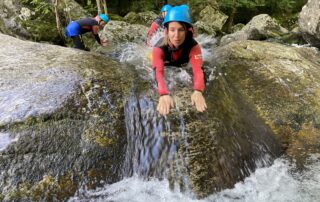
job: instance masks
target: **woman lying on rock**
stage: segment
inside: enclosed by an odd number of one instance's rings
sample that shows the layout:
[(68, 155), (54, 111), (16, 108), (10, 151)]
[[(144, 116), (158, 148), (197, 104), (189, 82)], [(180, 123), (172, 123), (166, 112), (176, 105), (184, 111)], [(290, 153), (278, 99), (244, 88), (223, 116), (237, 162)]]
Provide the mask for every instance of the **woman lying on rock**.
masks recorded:
[(170, 112), (170, 108), (174, 106), (174, 102), (166, 86), (164, 78), (164, 66), (172, 66), (181, 67), (188, 63), (192, 65), (193, 77), (194, 91), (191, 97), (191, 101), (199, 112), (204, 112), (207, 108), (203, 92), (205, 87), (204, 74), (202, 68), (203, 60), (200, 46), (193, 37), (193, 32), (189, 9), (184, 6), (175, 6), (170, 9), (164, 19), (165, 37), (161, 38), (153, 48), (152, 53), (152, 66), (155, 71), (155, 75), (158, 86), (158, 93), (160, 96), (158, 103), (157, 109), (161, 115), (166, 115)]

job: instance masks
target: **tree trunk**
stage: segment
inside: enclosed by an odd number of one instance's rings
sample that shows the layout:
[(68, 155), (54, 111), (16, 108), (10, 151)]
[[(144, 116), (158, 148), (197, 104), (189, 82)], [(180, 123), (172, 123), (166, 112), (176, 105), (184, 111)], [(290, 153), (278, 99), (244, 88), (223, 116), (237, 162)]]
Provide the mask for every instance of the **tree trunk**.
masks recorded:
[(101, 14), (102, 13), (101, 4), (100, 0), (96, 0), (97, 8), (98, 10), (98, 14)]
[(72, 22), (70, 11), (70, 9), (68, 5), (68, 0), (64, 0), (65, 6), (65, 10), (67, 18), (67, 23), (65, 24), (68, 24), (71, 20)]
[(63, 33), (63, 29), (61, 25), (58, 11), (59, 0), (54, 0), (54, 8), (56, 20), (56, 24), (58, 33), (61, 39), (61, 42), (64, 44), (65, 39)]
[(234, 18), (237, 11), (237, 0), (232, 0), (232, 8), (231, 13), (229, 19), (228, 27), (227, 28), (229, 33), (231, 33), (233, 24), (234, 22)]
[(103, 2), (104, 13), (107, 14), (108, 14), (107, 9), (107, 0), (102, 0)]

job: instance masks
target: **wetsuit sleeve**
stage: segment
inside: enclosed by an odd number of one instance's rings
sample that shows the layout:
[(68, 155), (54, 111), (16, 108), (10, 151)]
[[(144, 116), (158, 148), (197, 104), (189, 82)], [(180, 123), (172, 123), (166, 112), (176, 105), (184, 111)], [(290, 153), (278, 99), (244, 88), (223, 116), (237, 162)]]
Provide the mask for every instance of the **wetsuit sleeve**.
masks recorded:
[(169, 94), (169, 93), (166, 86), (164, 78), (164, 53), (162, 49), (157, 47), (153, 47), (152, 54), (152, 66), (155, 71), (155, 76), (158, 87), (158, 94), (160, 95), (164, 95)]
[(157, 30), (159, 26), (158, 25), (156, 22), (153, 22), (150, 27), (148, 31), (147, 46), (150, 46), (150, 41), (152, 36)]
[(203, 63), (201, 49), (199, 45), (195, 45), (191, 50), (189, 55), (190, 63), (192, 67), (193, 74), (194, 90), (198, 90), (202, 92), (203, 92), (205, 87), (204, 80), (204, 74), (202, 68)]
[(96, 41), (100, 44), (101, 44), (101, 40), (98, 34), (99, 26), (95, 25), (96, 26), (92, 26), (92, 32), (94, 36)]
[(95, 40), (100, 44), (101, 44), (101, 40), (98, 34), (94, 34)]

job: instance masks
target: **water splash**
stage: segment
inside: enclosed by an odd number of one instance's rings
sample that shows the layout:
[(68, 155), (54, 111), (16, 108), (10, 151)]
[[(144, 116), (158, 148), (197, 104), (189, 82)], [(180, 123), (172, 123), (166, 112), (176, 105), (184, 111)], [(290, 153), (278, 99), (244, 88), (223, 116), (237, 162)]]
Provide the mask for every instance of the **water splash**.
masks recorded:
[(0, 133), (0, 151), (2, 151), (6, 149), (6, 147), (12, 143), (17, 141), (18, 139), (19, 138), (15, 138), (11, 137), (9, 133)]
[(210, 202), (214, 201), (221, 202), (272, 202), (299, 201), (304, 202), (317, 201), (320, 197), (320, 155), (315, 155), (309, 159), (310, 163), (307, 169), (302, 172), (295, 171), (295, 165), (283, 158), (277, 159), (272, 166), (265, 168), (259, 168), (242, 182), (237, 183), (233, 189), (228, 189), (200, 200), (195, 198), (190, 192), (182, 193), (177, 190), (168, 190), (168, 180), (150, 179), (147, 181), (135, 176), (131, 177), (110, 185), (107, 185), (94, 191), (82, 190), (74, 197), (69, 201), (106, 201), (121, 202), (128, 201), (133, 202), (137, 201), (142, 202), (155, 201), (160, 202), (168, 201), (173, 202), (177, 201), (196, 202)]
[(126, 202), (147, 202), (152, 201), (159, 202), (163, 201), (178, 202), (182, 201), (187, 202), (200, 202), (204, 200), (197, 200), (192, 198), (192, 195), (187, 195), (180, 192), (178, 190), (172, 191), (168, 189), (169, 182), (166, 180), (151, 179), (147, 181), (145, 181), (140, 178), (134, 175), (133, 177), (125, 179), (121, 181), (114, 184), (103, 187), (94, 191), (89, 191), (83, 190), (79, 191), (78, 195), (70, 199), (69, 202), (74, 202), (83, 201), (81, 202), (89, 201), (93, 201), (97, 202), (101, 201)]
[(157, 30), (152, 36), (150, 40), (150, 45), (151, 47), (155, 46), (155, 45), (159, 40), (160, 38), (164, 37), (164, 29), (161, 28)]
[(319, 189), (320, 191), (320, 156), (316, 155), (308, 159), (311, 161), (307, 169), (302, 172), (295, 171), (295, 165), (284, 159), (277, 159), (271, 167), (257, 169), (256, 172), (247, 178), (242, 182), (237, 183), (233, 189), (227, 189), (217, 194), (207, 198), (208, 201), (231, 201), (240, 202), (245, 201), (252, 202), (256, 201), (265, 202), (304, 201), (317, 201), (320, 196)]
[[(122, 63), (126, 63), (134, 66), (134, 68), (140, 72), (140, 76), (144, 79), (148, 80), (152, 80), (153, 72), (151, 64), (152, 56), (152, 48), (158, 41), (158, 40), (164, 36), (162, 28), (153, 35), (150, 41), (150, 47), (147, 47), (146, 44), (139, 44), (131, 42), (119, 45), (116, 49), (117, 50), (113, 57), (117, 60)], [(213, 54), (213, 48), (216, 43), (216, 39), (211, 36), (201, 34), (203, 35), (196, 36), (196, 39), (201, 47), (204, 61), (207, 62), (211, 61)], [(184, 79), (191, 80), (190, 73), (187, 79), (186, 72), (181, 71), (180, 77)], [(191, 68), (190, 65), (187, 67)], [(185, 75), (183, 76), (181, 77), (181, 75)]]
[(202, 34), (200, 35), (199, 35), (195, 38), (197, 42), (198, 42), (201, 47), (203, 60), (206, 62), (210, 62), (212, 60), (213, 56), (213, 50), (216, 45), (217, 40), (212, 36), (207, 35), (203, 34)]

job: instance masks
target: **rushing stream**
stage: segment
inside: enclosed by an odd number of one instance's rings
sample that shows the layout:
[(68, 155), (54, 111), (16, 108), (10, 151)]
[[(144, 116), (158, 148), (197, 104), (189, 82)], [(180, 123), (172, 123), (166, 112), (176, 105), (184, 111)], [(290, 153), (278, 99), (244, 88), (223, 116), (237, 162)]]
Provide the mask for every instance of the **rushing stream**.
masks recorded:
[(282, 158), (276, 160), (272, 166), (265, 168), (259, 168), (242, 182), (237, 183), (233, 189), (228, 189), (200, 200), (194, 198), (190, 192), (182, 193), (178, 190), (171, 191), (167, 180), (152, 179), (147, 181), (137, 176), (124, 179), (114, 184), (108, 185), (93, 191), (79, 190), (79, 196), (73, 198), (69, 201), (100, 201), (129, 202), (147, 202), (151, 201), (168, 202), (227, 202), (231, 201), (240, 202), (287, 202), (291, 201), (308, 202), (315, 202), (319, 200), (320, 196), (320, 166), (319, 155), (309, 158), (310, 163), (308, 167), (305, 171), (299, 172), (295, 170), (295, 165)]

